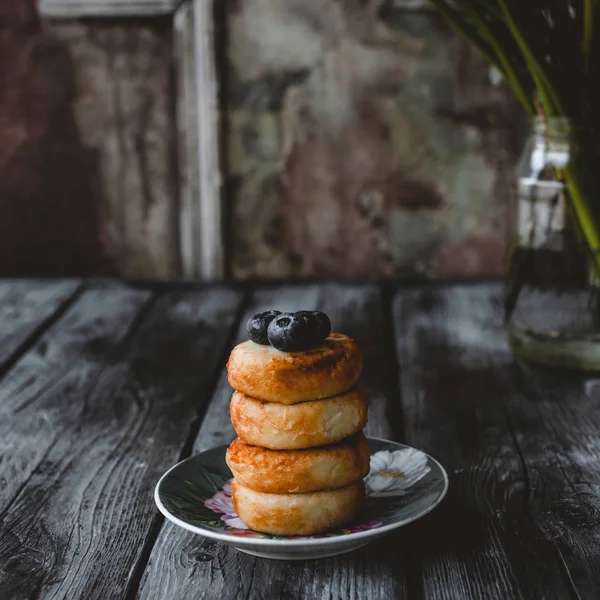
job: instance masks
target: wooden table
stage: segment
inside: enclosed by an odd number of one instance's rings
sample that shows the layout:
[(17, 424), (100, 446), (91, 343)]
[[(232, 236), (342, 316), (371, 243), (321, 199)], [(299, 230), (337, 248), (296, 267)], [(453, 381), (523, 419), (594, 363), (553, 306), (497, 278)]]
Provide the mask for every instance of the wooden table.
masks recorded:
[[(77, 599), (341, 599), (600, 599), (600, 394), (595, 381), (557, 372), (536, 371), (514, 361), (503, 337), (499, 284), (394, 289), (371, 284), (266, 285), (255, 289), (221, 286), (128, 286), (120, 283), (38, 282), (0, 282), (0, 599)], [(336, 329), (357, 337), (365, 353), (364, 380), (373, 395), (367, 434), (404, 441), (434, 455), (448, 468), (451, 480), (449, 496), (430, 516), (357, 552), (325, 560), (292, 563), (260, 560), (167, 524), (153, 505), (152, 491), (161, 474), (179, 459), (232, 440), (224, 362), (232, 345), (243, 339), (246, 318), (257, 311), (276, 307), (282, 309), (321, 308), (331, 316)]]

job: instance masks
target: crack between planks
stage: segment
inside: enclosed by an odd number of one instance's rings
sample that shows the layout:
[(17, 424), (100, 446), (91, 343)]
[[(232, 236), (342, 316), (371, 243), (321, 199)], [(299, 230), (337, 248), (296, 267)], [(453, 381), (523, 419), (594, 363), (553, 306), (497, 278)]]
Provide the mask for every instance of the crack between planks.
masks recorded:
[[(547, 536), (544, 530), (542, 528), (542, 534), (544, 538), (551, 545), (558, 555), (560, 561), (564, 571), (565, 576), (572, 586), (575, 599), (578, 600), (582, 600), (576, 588), (576, 585), (573, 579), (569, 568), (559, 546), (555, 543), (554, 538)], [(550, 449), (556, 457), (558, 467), (575, 497), (581, 495), (581, 492), (575, 486), (568, 475), (561, 461), (561, 455), (554, 450)], [(593, 568), (593, 564), (585, 548), (580, 548), (580, 550), (585, 557), (589, 565)], [(590, 483), (584, 482), (589, 487), (590, 487)], [(589, 492), (593, 495), (593, 489)]]
[[(218, 385), (221, 373), (220, 366), (225, 362), (231, 347), (235, 341), (238, 329), (242, 318), (250, 303), (252, 294), (244, 290), (229, 332), (224, 344), (214, 371), (212, 379), (207, 387), (207, 391), (204, 402), (198, 406), (196, 417), (192, 421), (178, 458), (179, 462), (190, 455), (196, 438), (211, 400)], [(151, 523), (137, 563), (132, 567), (130, 579), (123, 600), (132, 600), (138, 597), (140, 585), (152, 552), (165, 520), (161, 513), (157, 513)]]
[(573, 595), (574, 600), (582, 600), (575, 583), (571, 575), (570, 570), (559, 547), (552, 541), (550, 540), (544, 535), (544, 538), (550, 543), (558, 557), (563, 574), (567, 581)]
[[(139, 330), (145, 320), (157, 304), (159, 300), (165, 293), (161, 291), (154, 291), (142, 305), (129, 325), (124, 335), (117, 346), (112, 354), (117, 361), (122, 359), (126, 348)], [(106, 370), (106, 366), (100, 370), (86, 388), (93, 389), (102, 378)], [(20, 489), (13, 502), (19, 495), (23, 488), (38, 469), (43, 460), (38, 463), (38, 464), (27, 480)], [(153, 527), (158, 526), (159, 530), (162, 522), (156, 523), (152, 522), (149, 529), (149, 533), (153, 531)], [(47, 456), (55, 445), (56, 441), (49, 449), (45, 456)], [(130, 443), (130, 445), (135, 442), (136, 436)], [(85, 406), (81, 416), (83, 417), (86, 407)], [(142, 426), (147, 416), (146, 414), (142, 422)], [(140, 426), (138, 433), (142, 430)]]
[(524, 480), (524, 495), (522, 501), (522, 508), (524, 513), (528, 512), (529, 510), (531, 494), (531, 483), (525, 457), (519, 442), (508, 410), (505, 404), (502, 406), (509, 434), (515, 448)]
[[(394, 397), (388, 404), (391, 408), (391, 416), (393, 437), (406, 441), (406, 431), (402, 398), (400, 380), (401, 376), (396, 345), (396, 337), (397, 333), (393, 312), (393, 303), (398, 291), (396, 287), (391, 284), (382, 284), (379, 286), (383, 325), (383, 339), (385, 355), (387, 356), (388, 368), (391, 374), (391, 385), (390, 390)], [(393, 401), (397, 398), (397, 402)]]
[[(571, 574), (571, 572), (562, 552), (553, 538), (547, 535), (543, 528), (540, 529), (541, 534), (554, 551), (558, 558), (560, 564), (560, 568), (566, 581), (567, 586), (570, 588), (572, 595), (575, 600), (581, 600), (581, 596), (578, 591), (576, 584)], [(568, 486), (570, 487), (574, 494), (578, 493), (572, 482), (564, 469), (561, 459), (561, 455), (554, 450), (550, 450), (556, 457), (558, 466)], [(527, 378), (527, 382), (535, 384), (532, 390), (537, 397), (541, 397), (542, 391), (538, 381), (534, 378)], [(519, 365), (518, 373), (523, 381), (526, 376), (525, 371), (522, 365)], [(536, 411), (540, 419), (543, 418), (543, 414), (535, 404)], [(556, 429), (552, 424), (552, 430)], [(589, 397), (586, 393), (584, 396)]]
[(52, 314), (47, 317), (40, 322), (27, 337), (15, 350), (8, 359), (6, 359), (0, 368), (0, 385), (4, 378), (25, 353), (26, 354), (53, 325), (58, 322), (61, 318), (81, 296), (86, 289), (85, 283), (80, 283), (73, 292), (62, 301)]
[[(400, 380), (401, 374), (396, 343), (396, 336), (400, 334), (396, 327), (393, 311), (393, 305), (395, 297), (400, 292), (395, 285), (381, 283), (380, 288), (380, 293), (383, 322), (383, 337), (385, 354), (388, 358), (388, 368), (392, 374), (391, 391), (397, 402), (391, 402), (387, 405), (393, 408), (390, 415), (393, 425), (392, 429), (393, 437), (397, 437), (406, 443), (407, 434)], [(404, 547), (402, 554), (402, 561), (404, 565), (407, 597), (413, 600), (424, 600), (424, 593), (422, 571), (422, 562), (417, 553), (410, 551), (408, 547)], [(394, 424), (398, 421), (398, 425)]]
[[(155, 293), (142, 305), (129, 326), (125, 334), (119, 343), (115, 353), (118, 356), (122, 355), (123, 347), (130, 339), (150, 310), (155, 305), (160, 293)], [(25, 487), (38, 472), (40, 467), (59, 441), (58, 439), (51, 444), (28, 476), (19, 487), (12, 499), (0, 514), (0, 522), (8, 512), (21, 495)], [(73, 300), (63, 309), (62, 314), (66, 311), (81, 294), (85, 290), (85, 286), (82, 284), (65, 303), (70, 299)], [(105, 366), (92, 380), (87, 387), (89, 389), (94, 387), (100, 379), (106, 368)], [(86, 407), (84, 406), (80, 416), (84, 415)], [(57, 321), (61, 315), (59, 315), (53, 322)], [(46, 330), (52, 325), (50, 324), (44, 329)], [(29, 347), (35, 343), (34, 341)]]
[(252, 585), (256, 569), (257, 564), (257, 560), (255, 557), (253, 558), (254, 562), (248, 585), (248, 590), (246, 596), (245, 595), (245, 600), (250, 600), (251, 595), (252, 591)]
[[(136, 334), (147, 317), (155, 307), (163, 294), (160, 290), (152, 293), (142, 304), (127, 328), (123, 336), (116, 345), (114, 351), (106, 354), (106, 359), (114, 355), (114, 362), (119, 362), (124, 355), (126, 348)], [(98, 384), (106, 373), (108, 366), (105, 364), (86, 386), (86, 390), (93, 390)], [(83, 394), (84, 401), (82, 418), (88, 408), (87, 403), (87, 394)], [(134, 400), (135, 404), (140, 408), (138, 402)]]
[[(127, 456), (130, 449), (136, 443), (148, 420), (148, 410), (141, 420), (137, 419), (135, 421), (134, 430), (137, 426), (137, 431), (130, 437), (124, 434), (113, 450), (113, 454), (117, 457), (124, 442), (126, 444), (125, 449), (127, 451), (122, 454), (123, 458)], [(104, 463), (95, 473), (89, 482), (81, 492), (81, 502), (79, 505), (77, 513), (77, 524), (80, 525), (81, 510), (85, 495), (92, 485), (97, 484), (100, 478), (100, 474), (107, 463)], [(79, 565), (71, 579), (76, 579), (84, 565), (91, 549), (91, 543), (88, 543), (86, 548), (79, 560)], [(98, 497), (100, 497), (119, 463), (117, 462), (108, 468), (108, 473), (104, 476), (103, 481)], [(96, 437), (89, 442), (88, 446), (93, 446), (98, 438)], [(95, 519), (95, 515), (92, 515), (92, 529)], [(94, 505), (98, 503), (96, 498)], [(105, 434), (99, 433), (100, 437)]]
[[(506, 406), (504, 404), (503, 410), (510, 436), (513, 442), (523, 474), (525, 485), (525, 491), (522, 508), (524, 513), (529, 511), (532, 490), (531, 483), (525, 457), (515, 432), (510, 415)], [(582, 600), (568, 566), (560, 549), (553, 540), (546, 535), (543, 529), (539, 528), (536, 523), (536, 527), (542, 536), (554, 551), (558, 558), (560, 569), (574, 600)]]
[[(2, 523), (4, 516), (8, 514), (14, 503), (21, 497), (23, 490), (33, 477), (39, 474), (40, 465), (44, 463), (49, 454), (54, 450), (56, 446), (61, 440), (58, 437), (48, 448), (46, 452), (41, 456), (35, 467), (21, 485), (7, 506), (0, 514), (0, 523)], [(72, 462), (69, 462), (66, 469), (63, 469), (63, 474), (69, 467)]]
[[(120, 341), (116, 345), (114, 351), (106, 354), (103, 358), (107, 359), (114, 355), (117, 360), (122, 356), (125, 347), (129, 342), (147, 315), (155, 305), (162, 292), (154, 292), (148, 299), (143, 302), (138, 311), (132, 320)], [(78, 360), (78, 356), (74, 356), (68, 364), (51, 380), (40, 389), (37, 393), (22, 404), (14, 412), (19, 413), (38, 400), (41, 396), (45, 394), (61, 381)], [(87, 385), (85, 389), (88, 390), (93, 389), (98, 383), (106, 371), (106, 365), (95, 375)], [(83, 406), (82, 417), (87, 409), (87, 394), (83, 394)]]
[[(0, 384), (4, 377), (14, 365), (41, 337), (48, 329), (60, 319), (82, 294), (85, 291), (86, 287), (82, 282), (69, 297), (65, 299), (53, 314), (47, 319), (42, 322), (19, 348), (15, 352), (9, 361), (5, 362), (0, 372)], [(21, 495), (23, 490), (28, 483), (55, 446), (56, 442), (48, 447), (48, 449), (43, 455), (36, 466), (19, 487), (12, 499), (7, 505), (4, 510), (0, 512), (0, 522)]]
[(10, 510), (15, 503), (20, 497), (25, 487), (36, 473), (36, 472), (39, 467), (39, 465), (43, 463), (54, 448), (58, 440), (51, 444), (47, 450), (43, 455), (38, 462), (36, 466), (31, 472), (29, 476), (25, 479), (16, 492), (13, 497), (2, 512), (0, 512), (0, 523), (2, 523), (4, 516), (7, 515)]
[(207, 387), (207, 392), (204, 403), (198, 406), (195, 418), (191, 422), (186, 438), (179, 456), (179, 461), (190, 456), (196, 438), (198, 434), (210, 403), (213, 397), (219, 382), (221, 374), (221, 365), (225, 364), (232, 347), (234, 345), (239, 327), (243, 316), (250, 304), (252, 293), (244, 292), (235, 314), (233, 322), (228, 336), (225, 341), (214, 371), (212, 379)]

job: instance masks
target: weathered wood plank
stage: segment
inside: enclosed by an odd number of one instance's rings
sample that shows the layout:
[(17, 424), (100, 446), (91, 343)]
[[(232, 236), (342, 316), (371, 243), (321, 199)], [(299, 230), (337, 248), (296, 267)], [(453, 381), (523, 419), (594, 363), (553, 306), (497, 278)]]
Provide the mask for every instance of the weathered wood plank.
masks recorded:
[[(152, 489), (161, 473), (176, 460), (197, 428), (197, 418), (209, 396), (214, 378), (214, 367), (219, 363), (242, 298), (240, 293), (225, 289), (211, 289), (203, 291), (163, 295), (131, 324), (131, 317), (124, 326), (123, 292), (102, 290), (85, 294), (67, 318), (86, 302), (89, 316), (97, 318), (89, 324), (87, 333), (80, 327), (83, 344), (76, 344), (80, 354), (70, 357), (66, 375), (59, 375), (35, 396), (21, 399), (17, 385), (10, 395), (15, 410), (9, 421), (22, 428), (28, 428), (24, 412), (34, 407), (39, 417), (29, 424), (29, 440), (37, 433), (40, 443), (52, 438), (42, 459), (0, 521), (0, 588), (7, 597), (82, 598), (124, 598), (129, 585), (135, 587), (138, 574), (137, 564), (145, 565), (146, 544), (154, 542), (153, 532), (160, 521), (153, 504)], [(38, 346), (24, 358), (44, 366), (46, 359), (58, 370), (52, 346)], [(138, 304), (148, 296), (145, 292), (127, 292)], [(109, 315), (121, 311), (120, 319)]]
[(523, 496), (524, 511), (534, 515), (536, 524), (545, 539), (552, 540), (564, 576), (571, 581), (579, 597), (592, 599), (600, 597), (600, 438), (600, 388), (598, 380), (586, 380), (577, 376), (570, 377), (559, 371), (542, 371), (521, 365), (515, 376), (521, 393), (507, 397), (507, 417), (520, 455), (526, 484)]
[(1, 450), (0, 473), (0, 514), (7, 509), (35, 470), (39, 467), (47, 453), (68, 428), (77, 420), (85, 407), (85, 396), (102, 372), (105, 354), (119, 344), (126, 335), (137, 314), (150, 295), (146, 292), (117, 288), (109, 294), (100, 290), (88, 290), (75, 304), (65, 316), (45, 333), (26, 354), (19, 359), (3, 380), (0, 389), (0, 446)]
[[(398, 537), (391, 537), (384, 543), (351, 554), (316, 562), (283, 563), (258, 559), (179, 529), (169, 523), (165, 523), (150, 557), (150, 562), (142, 580), (140, 597), (146, 599), (213, 598), (232, 599), (243, 598), (346, 598), (351, 599), (374, 598), (406, 598), (406, 587), (403, 552), (397, 550)], [(397, 438), (399, 427), (393, 407), (396, 402), (392, 366), (387, 359), (391, 350), (386, 344), (388, 340), (380, 291), (374, 286), (332, 285), (315, 285), (294, 287), (277, 287), (256, 292), (241, 322), (236, 343), (246, 338), (244, 327), (246, 318), (257, 312), (268, 309), (293, 310), (317, 308), (330, 314), (334, 329), (353, 335), (360, 343), (365, 355), (365, 368), (363, 380), (372, 393), (372, 404), (367, 432), (372, 435)], [(229, 418), (228, 406), (232, 391), (223, 371), (195, 444), (194, 451), (199, 452), (230, 441), (235, 436)]]
[(197, 74), (195, 55), (195, 26), (193, 5), (188, 2), (179, 7), (174, 16), (173, 23), (173, 44), (177, 94), (175, 106), (176, 113), (179, 192), (179, 241), (183, 276), (190, 278), (196, 277), (200, 272), (200, 252), (201, 226), (199, 220), (201, 198), (200, 194), (199, 161), (199, 140), (197, 98), (199, 91), (197, 83)]
[(541, 378), (532, 370), (525, 376), (506, 345), (500, 306), (501, 289), (495, 285), (444, 289), (429, 288), (398, 295), (394, 307), (402, 395), (407, 442), (438, 456), (449, 470), (451, 481), (449, 497), (432, 516), (411, 527), (409, 540), (415, 568), (422, 570), (422, 594), (425, 599), (596, 598), (600, 596), (597, 566), (600, 560), (597, 543), (600, 502), (589, 490), (599, 490), (600, 472), (597, 467), (600, 445), (592, 433), (599, 431), (598, 402), (582, 393), (580, 379), (562, 379), (562, 386)]
[(79, 282), (73, 281), (44, 282), (40, 281), (3, 280), (0, 284), (0, 368), (4, 367), (7, 361), (13, 358), (30, 338), (38, 333), (55, 314), (61, 308), (72, 299), (79, 286)]
[(222, 223), (219, 119), (218, 100), (218, 78), (215, 57), (214, 15), (213, 2), (193, 0), (184, 4), (176, 11), (174, 18), (174, 57), (177, 75), (177, 121), (178, 133), (180, 206), (179, 217), (180, 242), (183, 274), (188, 277), (211, 279), (222, 276), (224, 272), (224, 239)]

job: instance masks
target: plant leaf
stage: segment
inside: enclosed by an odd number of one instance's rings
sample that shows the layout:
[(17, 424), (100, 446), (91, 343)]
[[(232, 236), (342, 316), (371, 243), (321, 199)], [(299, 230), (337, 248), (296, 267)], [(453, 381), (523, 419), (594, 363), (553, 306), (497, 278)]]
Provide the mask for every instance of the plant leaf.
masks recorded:
[(535, 56), (524, 36), (521, 31), (506, 0), (498, 0), (503, 12), (504, 18), (507, 26), (510, 30), (520, 48), (529, 68), (545, 111), (548, 116), (552, 116), (564, 114), (558, 97), (543, 68)]
[(473, 44), (480, 53), (504, 73), (502, 66), (491, 45), (483, 38), (478, 30), (470, 23), (452, 6), (445, 0), (429, 0), (431, 4), (435, 6), (439, 13), (447, 19), (449, 23), (455, 27), (466, 38)]
[(481, 3), (473, 0), (456, 0), (462, 10), (456, 9), (445, 0), (429, 0), (446, 19), (468, 39), (502, 74), (508, 82), (526, 110), (531, 114), (535, 112), (530, 85), (509, 58), (506, 46), (513, 46), (515, 43), (503, 36), (504, 49), (498, 39), (499, 30), (492, 30), (492, 23), (496, 22), (504, 28), (500, 7), (495, 4), (496, 0), (489, 0)]

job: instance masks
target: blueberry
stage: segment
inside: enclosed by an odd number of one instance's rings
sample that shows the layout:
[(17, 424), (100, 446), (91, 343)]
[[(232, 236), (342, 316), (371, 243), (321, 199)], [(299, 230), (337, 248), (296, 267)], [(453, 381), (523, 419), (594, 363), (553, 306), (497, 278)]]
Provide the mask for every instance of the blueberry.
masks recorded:
[(296, 314), (304, 316), (310, 320), (311, 324), (315, 331), (315, 336), (316, 344), (322, 343), (329, 335), (331, 331), (331, 322), (328, 316), (324, 313), (320, 311), (300, 311)]
[(270, 344), (278, 350), (286, 352), (297, 352), (307, 350), (316, 345), (315, 342), (315, 329), (310, 319), (297, 313), (283, 313), (272, 320), (268, 327), (267, 333)]
[(272, 310), (264, 312), (255, 315), (248, 320), (246, 327), (248, 335), (253, 342), (263, 345), (269, 345), (269, 341), (267, 335), (267, 329), (272, 320), (282, 313), (276, 310)]

